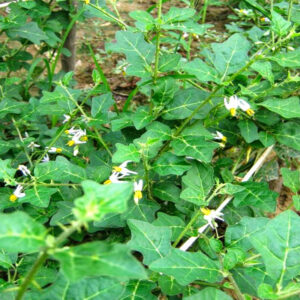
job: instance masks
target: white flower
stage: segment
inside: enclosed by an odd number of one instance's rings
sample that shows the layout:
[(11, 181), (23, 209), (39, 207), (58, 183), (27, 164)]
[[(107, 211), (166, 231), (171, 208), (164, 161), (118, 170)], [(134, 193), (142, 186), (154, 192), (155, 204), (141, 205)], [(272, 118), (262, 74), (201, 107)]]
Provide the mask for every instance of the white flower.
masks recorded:
[(18, 170), (20, 170), (24, 176), (27, 176), (31, 174), (30, 170), (24, 165), (19, 165), (18, 168)]
[(263, 17), (259, 19), (263, 22), (269, 23), (270, 21), (270, 19), (266, 17)]
[(81, 133), (83, 135), (87, 134), (86, 133), (86, 131), (84, 130), (78, 129), (74, 129), (74, 126), (69, 129), (65, 130), (65, 133), (71, 135), (75, 135)]
[(241, 99), (238, 99), (239, 103), (239, 108), (240, 108), (244, 111), (250, 116), (253, 116), (254, 115), (254, 111), (251, 108), (249, 104), (249, 102), (248, 104), (245, 100)]
[(239, 9), (238, 12), (242, 14), (247, 16), (252, 13), (252, 10), (248, 9)]
[(49, 149), (49, 147), (46, 147), (47, 150), (48, 148), (48, 153), (61, 153), (62, 152), (62, 148), (52, 147)]
[(224, 219), (220, 217), (224, 215), (222, 214), (224, 213), (218, 212), (215, 210), (211, 210), (207, 208), (201, 208), (201, 210), (204, 215), (204, 219), (208, 222), (209, 226), (213, 229), (216, 229), (217, 225), (217, 222), (216, 224), (215, 219), (217, 219), (223, 221), (224, 221)]
[(30, 142), (30, 143), (27, 147), (31, 149), (32, 152), (34, 149), (35, 148), (39, 148), (40, 146), (40, 145), (33, 143), (35, 142)]
[(228, 100), (225, 96), (224, 100), (224, 104), (227, 110), (229, 110), (231, 115), (234, 116), (236, 115), (236, 111), (239, 105), (238, 97), (234, 95), (229, 98), (229, 103)]
[(214, 137), (215, 140), (219, 140), (222, 142), (218, 144), (221, 146), (220, 147), (224, 148), (227, 141), (227, 137), (222, 134), (221, 132), (217, 131), (216, 132), (216, 133)]
[(18, 198), (21, 198), (25, 196), (25, 193), (22, 192), (23, 187), (20, 185), (18, 185), (14, 192), (12, 192), (14, 193), (10, 195), (9, 199), (11, 202), (15, 202)]
[(41, 161), (44, 162), (49, 162), (50, 160), (49, 156), (50, 155), (46, 154)]
[(217, 131), (216, 132), (216, 136), (215, 134), (214, 139), (224, 141), (222, 142), (226, 142), (227, 141), (227, 137), (222, 134), (221, 132)]
[(184, 32), (182, 36), (184, 39), (190, 36), (189, 35), (187, 32), (186, 32)]
[(122, 164), (118, 166), (114, 166), (113, 169), (114, 173), (118, 173), (119, 174), (123, 176), (121, 177), (127, 176), (131, 174), (137, 174), (137, 172), (132, 171), (126, 168), (127, 164), (132, 161), (128, 160), (122, 163)]
[(104, 182), (103, 184), (108, 185), (106, 184), (117, 183), (121, 183), (123, 182), (118, 179), (122, 178), (117, 173), (113, 173), (109, 178), (109, 179)]
[(143, 182), (143, 180), (139, 180), (138, 182), (134, 182), (134, 201), (137, 206), (139, 201), (141, 199), (142, 199)]
[(70, 146), (78, 145), (79, 144), (83, 144), (87, 142), (88, 138), (86, 134), (86, 130), (79, 130), (76, 134), (75, 133), (70, 141), (68, 141), (67, 145)]
[(62, 124), (66, 123), (70, 120), (71, 116), (66, 114), (62, 115), (64, 116), (64, 121), (63, 119)]

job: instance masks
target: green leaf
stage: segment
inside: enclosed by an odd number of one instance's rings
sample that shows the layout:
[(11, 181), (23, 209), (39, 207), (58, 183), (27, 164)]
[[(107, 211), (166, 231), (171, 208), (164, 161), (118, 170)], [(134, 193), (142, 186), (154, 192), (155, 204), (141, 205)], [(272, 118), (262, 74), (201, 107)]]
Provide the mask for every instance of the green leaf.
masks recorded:
[(276, 207), (276, 199), (279, 193), (270, 190), (266, 182), (244, 182), (240, 184), (245, 189), (241, 191), (234, 194), (235, 198), (234, 197), (233, 203), (235, 207), (249, 206), (253, 206), (261, 209), (265, 211), (271, 212), (275, 211)]
[(133, 123), (136, 129), (139, 130), (143, 128), (153, 121), (154, 117), (151, 114), (149, 110), (149, 107), (144, 106), (140, 106), (137, 110), (133, 115), (132, 117)]
[(135, 33), (128, 31), (118, 31), (116, 34), (116, 38), (117, 42), (115, 43), (106, 44), (106, 50), (125, 54), (128, 62), (130, 66), (126, 69), (126, 73), (133, 76), (144, 77), (150, 75), (148, 70), (152, 70), (150, 65), (154, 59), (155, 49), (155, 45), (145, 42), (143, 33)]
[(110, 108), (114, 103), (114, 101), (112, 98), (112, 94), (110, 91), (109, 93), (96, 97), (95, 96), (92, 100), (92, 106), (91, 111), (92, 117), (96, 119), (97, 124), (102, 124), (108, 122), (108, 112)]
[(300, 151), (300, 124), (293, 122), (289, 122), (279, 125), (279, 126), (275, 135), (275, 137), (279, 143), (283, 144), (296, 150)]
[(178, 284), (174, 278), (175, 277), (169, 276), (164, 276), (164, 275), (159, 277), (158, 282), (159, 286), (164, 294), (171, 296), (175, 296), (182, 293), (184, 289), (184, 287)]
[(138, 251), (143, 254), (143, 263), (148, 265), (158, 259), (166, 256), (169, 252), (171, 248), (171, 230), (167, 227), (161, 227), (152, 225), (146, 222), (131, 219), (127, 222), (129, 227), (131, 231), (131, 240), (127, 243), (130, 249)]
[(170, 201), (176, 203), (181, 201), (180, 198), (180, 194), (181, 190), (172, 182), (168, 182), (164, 181), (165, 182), (155, 184), (153, 187), (153, 195), (158, 198), (165, 201)]
[(159, 61), (158, 70), (161, 72), (165, 72), (172, 71), (177, 68), (178, 65), (181, 58), (181, 55), (177, 53), (164, 53), (159, 57)]
[(152, 169), (157, 173), (162, 176), (171, 175), (171, 174), (176, 175), (181, 175), (185, 172), (191, 168), (191, 165), (186, 162), (186, 160), (173, 154), (169, 152), (162, 154), (154, 164)]
[(232, 247), (228, 248), (226, 253), (225, 253), (223, 261), (223, 265), (225, 270), (230, 270), (234, 268), (237, 264), (241, 263), (245, 260), (246, 256), (246, 253), (240, 248), (230, 248)]
[(300, 48), (298, 48), (293, 51), (284, 53), (279, 53), (273, 56), (270, 56), (270, 59), (277, 62), (279, 65), (283, 67), (294, 68), (300, 67)]
[(162, 17), (162, 23), (174, 23), (188, 20), (194, 15), (196, 11), (195, 10), (191, 8), (187, 8), (171, 7), (169, 11), (165, 14)]
[[(120, 299), (121, 300), (155, 300), (158, 298), (151, 293), (151, 292), (156, 286), (156, 285), (153, 281), (139, 280), (130, 280), (128, 284), (126, 285), (124, 293)], [(112, 299), (113, 298), (109, 299), (112, 300)], [(101, 299), (100, 299), (98, 300), (103, 300)]]
[(212, 283), (220, 281), (222, 277), (220, 270), (219, 262), (216, 262), (210, 259), (201, 252), (185, 252), (178, 249), (172, 249), (172, 251), (165, 257), (155, 261), (148, 267), (152, 270), (157, 272), (161, 272), (166, 275), (173, 276), (178, 283), (182, 285), (186, 285), (189, 284), (195, 280), (201, 280)]
[(101, 185), (93, 181), (87, 180), (82, 182), (82, 186), (84, 191), (84, 196), (80, 197), (75, 200), (75, 207), (73, 210), (74, 215), (79, 219), (85, 221), (96, 221), (101, 219), (105, 214), (110, 213), (120, 213), (124, 212), (127, 208), (127, 204), (128, 200), (132, 197), (133, 189), (133, 184), (130, 182), (117, 183), (113, 183), (106, 185)]
[(157, 217), (157, 218), (152, 224), (156, 226), (164, 226), (169, 228), (172, 230), (172, 234), (171, 241), (175, 241), (182, 231), (184, 230), (185, 226), (185, 222), (180, 218), (176, 216), (172, 216), (164, 213), (162, 212), (158, 212)]
[(20, 114), (25, 107), (27, 105), (23, 102), (21, 102), (6, 98), (4, 98), (0, 103), (0, 118), (4, 118), (7, 114), (11, 113), (16, 114)]
[(189, 156), (202, 162), (207, 163), (211, 162), (214, 150), (219, 147), (218, 143), (207, 141), (204, 137), (182, 136), (177, 136), (171, 143), (171, 145), (173, 149), (175, 154), (181, 156)]
[(7, 153), (9, 150), (16, 147), (16, 144), (10, 141), (0, 140), (0, 155), (3, 154)]
[(250, 237), (254, 234), (261, 231), (262, 228), (268, 223), (269, 219), (265, 218), (252, 218), (245, 216), (240, 220), (238, 224), (232, 225), (228, 227), (227, 226), (225, 237), (225, 242), (228, 247), (240, 247), (246, 251), (250, 250), (252, 247), (252, 245), (250, 241)]
[(300, 170), (298, 170), (292, 171), (286, 168), (281, 168), (281, 173), (283, 177), (283, 183), (286, 187), (290, 188), (293, 193), (297, 193), (300, 189)]
[(291, 26), (291, 22), (284, 19), (281, 15), (277, 13), (273, 10), (272, 12), (271, 29), (273, 31), (278, 35), (281, 37), (286, 35), (288, 33)]
[(217, 71), (213, 68), (208, 65), (200, 59), (196, 57), (196, 59), (186, 64), (184, 64), (183, 69), (186, 73), (190, 74), (195, 75), (200, 82), (207, 82), (211, 81), (216, 83), (220, 83), (220, 78)]
[(129, 253), (129, 249), (126, 245), (120, 244), (109, 244), (105, 242), (96, 241), (96, 242), (87, 243), (73, 247), (67, 247), (57, 250), (53, 255), (54, 258), (60, 261), (63, 274), (72, 282), (86, 277), (95, 276), (107, 276), (122, 280), (135, 279), (146, 279), (146, 274), (141, 264)]
[[(201, 103), (203, 101), (208, 97), (208, 93), (195, 88), (189, 88), (187, 89), (182, 89), (177, 92), (172, 102), (169, 104), (167, 106), (163, 113), (163, 118), (167, 120), (182, 119), (189, 117), (192, 113)], [(208, 112), (214, 107), (214, 103), (207, 103), (195, 116), (196, 119), (202, 119), (206, 117)]]
[(73, 218), (73, 214), (72, 210), (74, 207), (74, 202), (72, 201), (61, 201), (56, 203), (57, 207), (56, 213), (53, 215), (50, 221), (50, 225), (53, 226), (61, 224), (69, 224), (74, 217)]
[(147, 199), (144, 199), (140, 200), (138, 205), (135, 204), (132, 200), (129, 204), (128, 210), (121, 216), (122, 220), (134, 219), (144, 221), (150, 223), (154, 221), (156, 212), (160, 207), (159, 205), (152, 201), (146, 200)]
[(300, 210), (300, 196), (298, 195), (294, 195), (292, 196), (293, 202), (293, 204), (296, 210)]
[(54, 180), (58, 182), (67, 182), (71, 181), (75, 183), (79, 183), (86, 179), (86, 173), (85, 169), (73, 164), (68, 160), (64, 157), (60, 156), (56, 156), (56, 161), (50, 161), (45, 163), (41, 163), (36, 166), (34, 170), (34, 174), (37, 178), (38, 181)]
[(155, 104), (164, 106), (172, 101), (174, 97), (174, 94), (178, 91), (179, 87), (177, 83), (176, 79), (172, 78), (166, 78), (168, 79), (158, 81), (152, 88), (153, 88), (153, 94), (151, 99)]
[(65, 299), (72, 300), (80, 300), (87, 299), (100, 300), (104, 300), (119, 299), (124, 292), (124, 288), (123, 284), (116, 280), (111, 278), (105, 277), (97, 277), (84, 279), (71, 283), (67, 278), (60, 274), (56, 280), (51, 286), (44, 289), (40, 292), (32, 293), (28, 293), (26, 295), (30, 294), (32, 300), (36, 299), (45, 300), (61, 300)]
[(33, 43), (34, 44), (40, 45), (41, 41), (44, 40), (44, 41), (48, 39), (47, 35), (39, 28), (37, 23), (35, 22), (29, 22), (22, 26), (17, 28), (12, 28), (7, 31), (7, 35), (11, 38), (15, 39), (18, 38), (23, 38), (27, 39)]
[(287, 210), (269, 221), (267, 225), (262, 228), (260, 232), (250, 237), (251, 242), (256, 249), (262, 256), (269, 276), (278, 282), (278, 286), (282, 287), (282, 283), (292, 279), (300, 273), (300, 243), (299, 236), (300, 218), (294, 211)]
[(4, 179), (4, 182), (7, 179), (13, 178), (17, 170), (13, 168), (10, 167), (11, 163), (11, 159), (1, 160), (0, 158), (0, 179)]
[(2, 249), (8, 252), (14, 253), (15, 251), (22, 252), (37, 252), (41, 247), (45, 245), (45, 238), (47, 233), (45, 228), (41, 224), (37, 222), (25, 213), (20, 211), (7, 214), (0, 213), (0, 244)]
[(191, 169), (187, 173), (186, 175), (182, 177), (182, 180), (184, 188), (180, 196), (183, 199), (189, 202), (199, 205), (205, 205), (207, 204), (205, 200), (207, 196), (214, 184), (214, 172), (212, 167), (208, 165), (201, 164), (196, 162), (194, 162)]
[(241, 134), (247, 143), (250, 143), (258, 139), (259, 139), (258, 130), (258, 129), (254, 122), (251, 121), (247, 119), (246, 119), (238, 122), (238, 125), (241, 131)]
[(270, 62), (268, 61), (255, 61), (251, 66), (252, 69), (259, 73), (262, 77), (267, 79), (268, 80), (272, 83), (274, 83), (274, 76), (272, 72), (272, 66)]
[(264, 131), (260, 131), (258, 135), (259, 135), (259, 139), (264, 146), (264, 147), (268, 147), (272, 145), (276, 142), (274, 137), (270, 134), (269, 133)]
[(140, 154), (138, 150), (134, 144), (125, 145), (118, 143), (116, 145), (117, 150), (113, 155), (112, 159), (113, 163), (121, 163), (127, 160), (130, 160), (138, 163), (140, 160)]
[(226, 300), (232, 300), (232, 298), (228, 295), (222, 291), (218, 289), (212, 287), (208, 287), (191, 296), (185, 297), (182, 299), (187, 300), (200, 300), (198, 299), (205, 300), (221, 300), (219, 299)]
[(58, 189), (41, 186), (34, 186), (32, 189), (26, 190), (26, 194), (25, 197), (21, 198), (18, 199), (18, 203), (29, 203), (32, 205), (45, 208), (49, 206), (50, 199), (51, 195), (52, 195), (58, 191), (56, 190)]
[(251, 47), (251, 45), (247, 39), (241, 34), (238, 33), (233, 35), (224, 42), (222, 43), (212, 43), (212, 48), (214, 52), (214, 57), (213, 62), (215, 66), (218, 71), (222, 76), (223, 79), (228, 75), (232, 74), (241, 68), (246, 65), (248, 58), (247, 54)]
[(292, 97), (290, 98), (284, 99), (272, 98), (258, 104), (258, 105), (266, 107), (267, 109), (276, 113), (287, 119), (294, 118), (299, 118), (300, 116), (300, 105), (299, 98), (297, 97)]

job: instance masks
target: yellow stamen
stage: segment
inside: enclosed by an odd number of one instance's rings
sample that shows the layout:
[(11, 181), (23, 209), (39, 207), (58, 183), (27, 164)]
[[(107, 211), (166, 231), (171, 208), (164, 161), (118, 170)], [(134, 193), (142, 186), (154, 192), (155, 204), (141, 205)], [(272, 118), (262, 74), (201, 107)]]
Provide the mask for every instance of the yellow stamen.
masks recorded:
[(104, 185), (111, 184), (113, 182), (109, 179), (107, 180), (103, 183)]
[(87, 136), (83, 136), (79, 139), (82, 141), (87, 141), (88, 139), (88, 137)]
[(122, 71), (122, 75), (125, 76), (126, 76), (126, 72), (124, 71)]
[(134, 198), (141, 199), (142, 197), (142, 192), (138, 190), (139, 191), (135, 191), (134, 194)]
[(62, 151), (62, 148), (56, 148), (56, 152), (59, 153), (63, 152)]
[(225, 144), (227, 142), (227, 138), (228, 137), (224, 136), (221, 138), (221, 142), (222, 140)]
[(114, 166), (113, 169), (115, 172), (121, 172), (122, 170), (122, 168), (117, 166)]
[(250, 117), (254, 115), (254, 110), (253, 110), (249, 108), (249, 109), (246, 110), (246, 112)]
[(90, 2), (90, 0), (84, 0), (85, 4), (89, 4)]
[(69, 130), (67, 130), (63, 131), (67, 134), (69, 134)]
[(75, 144), (75, 141), (71, 140), (67, 142), (67, 145), (71, 147), (72, 146)]
[(18, 198), (15, 194), (11, 194), (13, 195), (10, 195), (9, 199), (11, 202), (15, 202)]
[(231, 108), (230, 111), (231, 116), (235, 116), (236, 114), (236, 109), (235, 108)]
[(201, 208), (201, 212), (205, 215), (207, 216), (210, 215), (211, 211), (209, 208)]

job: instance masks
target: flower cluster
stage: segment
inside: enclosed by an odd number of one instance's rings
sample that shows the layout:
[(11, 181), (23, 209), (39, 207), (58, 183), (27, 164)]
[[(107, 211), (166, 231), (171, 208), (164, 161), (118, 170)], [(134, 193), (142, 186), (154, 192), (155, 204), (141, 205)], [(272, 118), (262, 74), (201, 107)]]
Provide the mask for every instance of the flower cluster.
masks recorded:
[(238, 108), (239, 108), (244, 111), (250, 116), (254, 116), (254, 112), (248, 102), (234, 95), (229, 98), (229, 101), (225, 96), (224, 100), (224, 104), (226, 109), (229, 110), (231, 115), (234, 116), (236, 115), (236, 112)]
[[(123, 181), (119, 180), (127, 176), (139, 174), (136, 172), (132, 171), (127, 168), (128, 163), (133, 162), (129, 160), (128, 160), (119, 165), (120, 166), (115, 166), (113, 167), (113, 171), (109, 178), (103, 184), (108, 185), (106, 184), (117, 183), (121, 183), (125, 181)], [(139, 180), (138, 182), (134, 182), (134, 200), (137, 205), (139, 201), (141, 198), (142, 200), (143, 180)]]
[(78, 129), (74, 129), (74, 127), (71, 128), (64, 131), (71, 138), (67, 143), (67, 145), (71, 147), (74, 146), (73, 155), (76, 156), (79, 152), (79, 144), (83, 144), (87, 142), (88, 138), (86, 134), (86, 130)]

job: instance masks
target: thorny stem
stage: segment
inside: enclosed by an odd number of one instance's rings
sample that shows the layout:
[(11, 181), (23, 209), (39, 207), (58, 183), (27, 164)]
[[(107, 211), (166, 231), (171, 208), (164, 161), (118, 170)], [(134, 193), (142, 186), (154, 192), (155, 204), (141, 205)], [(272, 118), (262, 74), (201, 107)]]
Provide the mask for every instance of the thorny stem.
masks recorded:
[(143, 155), (142, 158), (145, 174), (144, 178), (145, 180), (145, 184), (147, 188), (147, 195), (150, 200), (154, 200), (153, 199), (151, 191), (151, 187), (149, 177), (149, 168), (148, 164), (147, 157)]
[(227, 276), (228, 279), (232, 285), (233, 289), (234, 287), (235, 293), (236, 295), (238, 300), (244, 300), (245, 298), (242, 293), (236, 282), (231, 274), (229, 273)]
[(49, 254), (49, 251), (55, 249), (71, 235), (83, 225), (81, 222), (76, 222), (60, 234), (55, 240), (52, 245), (46, 246), (41, 252), (39, 257), (35, 262), (31, 269), (20, 286), (16, 297), (15, 300), (21, 300), (23, 297), (28, 287), (33, 279), (35, 275), (46, 260)]
[(27, 149), (25, 145), (20, 131), (14, 118), (12, 116), (12, 120), (18, 134), (19, 138), (23, 145), (24, 151), (25, 154), (31, 167), (33, 166), (32, 161), (28, 153)]
[(108, 154), (112, 157), (112, 153), (109, 148), (107, 144), (106, 144), (98, 130), (94, 128), (94, 132), (95, 132), (99, 141), (106, 150)]
[(202, 24), (204, 24), (206, 20), (206, 18), (207, 8), (209, 4), (209, 0), (204, 0), (203, 10), (202, 15), (202, 21), (201, 19)]
[(156, 43), (155, 58), (154, 74), (153, 76), (154, 82), (155, 84), (158, 76), (158, 75), (159, 53), (160, 55), (160, 45), (161, 27), (161, 22), (162, 4), (162, 0), (158, 0), (158, 6), (157, 29)]

